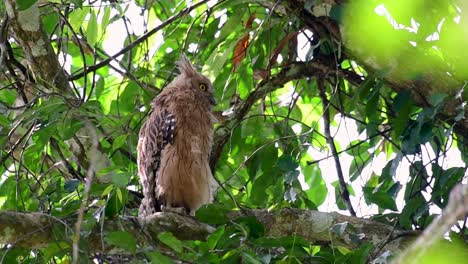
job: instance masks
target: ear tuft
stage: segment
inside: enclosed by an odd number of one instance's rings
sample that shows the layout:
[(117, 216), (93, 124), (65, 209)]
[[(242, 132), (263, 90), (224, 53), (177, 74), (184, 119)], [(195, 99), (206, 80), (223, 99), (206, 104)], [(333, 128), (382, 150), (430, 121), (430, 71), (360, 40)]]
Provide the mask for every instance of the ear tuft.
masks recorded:
[(185, 55), (186, 54), (182, 54), (180, 58), (176, 63), (181, 74), (190, 77), (194, 76), (197, 73), (195, 69), (189, 60)]

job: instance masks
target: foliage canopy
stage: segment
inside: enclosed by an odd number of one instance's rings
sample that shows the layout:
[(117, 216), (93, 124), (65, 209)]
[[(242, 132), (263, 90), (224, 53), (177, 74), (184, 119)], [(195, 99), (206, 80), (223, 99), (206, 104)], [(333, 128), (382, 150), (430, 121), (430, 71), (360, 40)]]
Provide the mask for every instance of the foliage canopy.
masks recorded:
[[(328, 231), (340, 237), (348, 233), (357, 246), (348, 248), (327, 243), (314, 243), (293, 234), (282, 234), (275, 238), (265, 235), (270, 232), (256, 217), (227, 218), (226, 213), (237, 208), (294, 208), (333, 211), (364, 217), (407, 231), (425, 229), (447, 204), (450, 190), (466, 178), (468, 126), (466, 105), (467, 59), (462, 50), (468, 45), (468, 6), (462, 1), (336, 1), (169, 1), (86, 1), (80, 0), (20, 1), (6, 0), (3, 13), (11, 17), (0, 38), (2, 68), (0, 95), (0, 207), (2, 211), (40, 212), (64, 220), (81, 215), (80, 238), (73, 234), (75, 227), (71, 225), (66, 237), (46, 246), (26, 248), (4, 245), (0, 255), (5, 263), (55, 262), (68, 263), (72, 258), (72, 244), (80, 246), (80, 260), (86, 262), (90, 256), (103, 260), (106, 252), (86, 247), (86, 239), (96, 228), (122, 216), (136, 215), (140, 197), (135, 152), (139, 130), (154, 97), (175, 75), (175, 62), (183, 52), (211, 79), (216, 89), (218, 122), (211, 162), (217, 179), (221, 185), (215, 203), (197, 211), (197, 219), (217, 227), (205, 240), (182, 240), (170, 232), (160, 233), (154, 243), (167, 245), (166, 252), (139, 243), (139, 237), (119, 229), (102, 236), (104, 242), (122, 250), (136, 261), (146, 258), (156, 263), (172, 263), (172, 258), (194, 263), (363, 263), (373, 260), (385, 264), (393, 253), (369, 242), (349, 222), (336, 225)], [(467, 225), (465, 218), (440, 248), (466, 256)], [(434, 251), (433, 263), (437, 263), (439, 251)]]

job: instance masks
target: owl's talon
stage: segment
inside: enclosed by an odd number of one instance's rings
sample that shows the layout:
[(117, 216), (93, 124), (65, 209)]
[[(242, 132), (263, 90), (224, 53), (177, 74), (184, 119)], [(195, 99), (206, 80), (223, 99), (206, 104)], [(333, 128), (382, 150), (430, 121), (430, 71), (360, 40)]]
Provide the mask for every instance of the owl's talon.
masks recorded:
[(161, 211), (163, 212), (167, 212), (176, 213), (182, 215), (188, 215), (187, 209), (183, 207), (167, 207), (163, 205), (161, 205)]

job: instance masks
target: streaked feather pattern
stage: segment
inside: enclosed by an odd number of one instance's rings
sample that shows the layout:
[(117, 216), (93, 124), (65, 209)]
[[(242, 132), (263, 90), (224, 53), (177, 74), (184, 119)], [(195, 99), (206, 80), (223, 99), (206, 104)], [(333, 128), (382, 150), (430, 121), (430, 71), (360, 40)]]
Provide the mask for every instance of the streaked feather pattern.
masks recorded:
[[(192, 215), (201, 205), (212, 202), (215, 183), (209, 165), (209, 155), (211, 150), (214, 118), (211, 111), (214, 100), (212, 84), (207, 78), (196, 71), (187, 58), (183, 56), (177, 63), (180, 73), (152, 102), (152, 108), (145, 123), (140, 130), (137, 152), (138, 156), (138, 169), (144, 197), (140, 208), (139, 215), (146, 216), (161, 210), (161, 206), (170, 207), (185, 207)], [(200, 89), (201, 84), (206, 85), (204, 90)]]

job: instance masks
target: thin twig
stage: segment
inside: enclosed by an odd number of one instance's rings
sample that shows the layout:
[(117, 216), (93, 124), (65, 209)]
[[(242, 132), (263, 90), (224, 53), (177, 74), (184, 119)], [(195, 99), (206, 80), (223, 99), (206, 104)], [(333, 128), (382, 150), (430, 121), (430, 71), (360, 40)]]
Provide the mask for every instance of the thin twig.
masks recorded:
[[(79, 211), (77, 221), (75, 227), (75, 235), (73, 239), (72, 253), (73, 259), (72, 263), (74, 264), (78, 263), (79, 255), (79, 243), (81, 230), (81, 226), (83, 219), (84, 211), (88, 204), (89, 192), (91, 188), (93, 177), (95, 173), (95, 164), (97, 161), (91, 157), (89, 163), (89, 167), (87, 173), (82, 201)], [(97, 135), (94, 127), (88, 122), (86, 126), (89, 132), (90, 140), (92, 145), (91, 146), (90, 153), (96, 153), (98, 145), (99, 144)]]
[(338, 179), (340, 186), (340, 194), (347, 207), (348, 210), (352, 216), (356, 216), (356, 213), (354, 209), (350, 200), (350, 197), (346, 182), (345, 182), (343, 173), (338, 153), (335, 145), (334, 140), (330, 132), (330, 115), (328, 107), (329, 106), (329, 102), (326, 95), (324, 79), (318, 77), (317, 83), (319, 90), (319, 94), (321, 98), (323, 107), (324, 131), (325, 136), (328, 144), (332, 153), (334, 159), (338, 177)]

